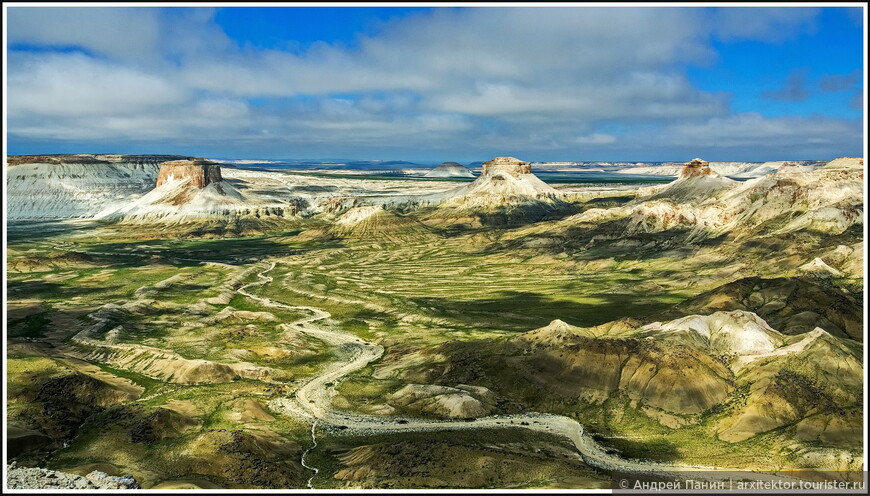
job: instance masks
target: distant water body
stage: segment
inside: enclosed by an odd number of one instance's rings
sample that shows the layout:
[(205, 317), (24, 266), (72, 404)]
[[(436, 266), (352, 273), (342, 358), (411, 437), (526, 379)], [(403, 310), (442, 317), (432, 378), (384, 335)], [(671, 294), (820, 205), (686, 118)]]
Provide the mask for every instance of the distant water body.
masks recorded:
[(677, 176), (661, 176), (638, 174), (623, 174), (605, 171), (560, 171), (556, 172), (540, 171), (534, 173), (546, 182), (555, 184), (564, 183), (666, 183), (676, 180)]
[[(287, 172), (293, 171), (316, 176), (358, 179), (401, 180), (421, 180), (469, 182), (475, 178), (428, 178), (423, 175), (434, 167), (411, 163), (353, 162), (320, 162), (290, 161), (246, 162), (228, 162), (233, 166), (245, 169), (268, 170)], [(675, 176), (648, 175), (642, 174), (620, 174), (613, 171), (603, 171), (596, 166), (596, 170), (556, 171), (539, 170), (533, 172), (546, 182), (556, 184), (591, 183), (666, 183), (675, 180)]]

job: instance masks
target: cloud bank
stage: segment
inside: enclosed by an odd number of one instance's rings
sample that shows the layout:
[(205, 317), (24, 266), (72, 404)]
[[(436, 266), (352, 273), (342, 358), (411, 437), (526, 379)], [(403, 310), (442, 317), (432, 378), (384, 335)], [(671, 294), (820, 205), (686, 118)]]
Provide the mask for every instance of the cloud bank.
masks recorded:
[[(259, 49), (230, 39), (215, 21), (213, 9), (10, 7), (8, 11), (8, 115), (10, 143), (66, 142), (105, 150), (108, 143), (191, 149), (190, 153), (262, 157), (349, 156), (362, 158), (473, 159), (508, 153), (543, 159), (594, 159), (610, 156), (669, 159), (684, 152), (694, 156), (707, 150), (737, 159), (797, 150), (813, 155), (854, 151), (863, 131), (852, 121), (819, 117), (769, 118), (757, 113), (732, 114), (729, 93), (704, 91), (692, 85), (685, 68), (716, 63), (715, 41), (750, 40), (777, 43), (815, 29), (818, 9), (788, 8), (486, 8), (436, 9), (387, 22), (372, 36), (359, 36), (351, 46), (320, 41), (303, 50)], [(803, 76), (796, 72), (783, 88), (765, 95), (780, 100), (806, 99)], [(826, 92), (852, 88), (854, 82), (833, 77), (822, 82)]]

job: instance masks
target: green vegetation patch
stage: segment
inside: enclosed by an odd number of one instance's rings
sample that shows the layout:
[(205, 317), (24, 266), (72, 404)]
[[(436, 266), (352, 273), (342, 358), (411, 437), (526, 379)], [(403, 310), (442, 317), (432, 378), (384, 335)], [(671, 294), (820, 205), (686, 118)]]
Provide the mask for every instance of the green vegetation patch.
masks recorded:
[(8, 332), (7, 336), (13, 338), (37, 338), (42, 337), (43, 334), (51, 324), (51, 320), (50, 316), (53, 312), (51, 309), (39, 312), (30, 314), (25, 317), (8, 321)]
[(571, 444), (567, 440), (518, 428), (416, 433), (409, 433), (352, 437), (321, 438), (317, 448), (309, 453), (307, 460), (319, 468), (319, 472), (312, 482), (316, 488), (336, 489), (342, 488), (393, 489), (436, 488), (515, 489), (540, 488), (607, 488), (610, 480), (595, 472), (583, 463)]

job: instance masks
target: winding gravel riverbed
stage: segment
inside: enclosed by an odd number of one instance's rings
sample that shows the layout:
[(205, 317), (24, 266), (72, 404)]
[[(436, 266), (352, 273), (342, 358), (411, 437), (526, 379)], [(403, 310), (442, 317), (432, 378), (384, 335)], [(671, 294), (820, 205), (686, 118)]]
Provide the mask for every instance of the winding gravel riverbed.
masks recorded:
[[(328, 364), (320, 374), (307, 380), (286, 397), (275, 399), (269, 405), (273, 410), (318, 423), (339, 435), (369, 435), (383, 433), (486, 429), (496, 428), (515, 429), (522, 428), (569, 438), (585, 462), (591, 466), (604, 470), (634, 473), (700, 471), (718, 471), (727, 469), (718, 467), (664, 464), (639, 460), (627, 460), (609, 453), (586, 434), (581, 424), (567, 417), (542, 413), (531, 413), (512, 415), (496, 415), (469, 420), (437, 420), (409, 417), (365, 415), (336, 410), (332, 405), (332, 398), (337, 394), (335, 388), (340, 380), (382, 356), (385, 348), (377, 344), (365, 341), (351, 334), (318, 326), (318, 323), (329, 318), (331, 314), (318, 308), (288, 305), (249, 293), (248, 288), (269, 284), (274, 279), (266, 274), (277, 266), (273, 261), (268, 268), (258, 273), (259, 280), (239, 287), (239, 293), (265, 306), (297, 311), (304, 310), (312, 315), (284, 325), (287, 329), (307, 334), (345, 351), (346, 359)], [(316, 423), (312, 429), (313, 442), (316, 446)], [(316, 473), (317, 468), (302, 464)]]

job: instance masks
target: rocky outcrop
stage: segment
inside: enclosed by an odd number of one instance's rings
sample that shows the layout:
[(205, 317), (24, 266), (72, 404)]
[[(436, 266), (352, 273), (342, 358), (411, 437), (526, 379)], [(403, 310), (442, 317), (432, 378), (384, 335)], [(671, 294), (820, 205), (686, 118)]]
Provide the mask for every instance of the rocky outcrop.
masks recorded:
[(7, 485), (9, 489), (25, 490), (30, 489), (116, 489), (140, 489), (139, 484), (134, 477), (129, 475), (121, 477), (111, 476), (99, 471), (94, 471), (84, 476), (40, 468), (33, 468), (17, 467), (14, 462), (7, 466)]
[(201, 158), (197, 158), (190, 160), (182, 160), (168, 161), (161, 164), (156, 183), (156, 188), (173, 181), (183, 180), (187, 178), (191, 178), (191, 185), (201, 189), (212, 183), (218, 183), (222, 180), (220, 167), (217, 163)]
[(531, 174), (531, 163), (523, 161), (513, 157), (496, 157), (484, 163), (481, 176), (490, 175), (494, 175), (500, 172), (509, 174), (514, 177), (517, 177), (521, 174)]
[(830, 170), (863, 170), (864, 166), (864, 159), (859, 157), (841, 157), (831, 161), (823, 167), (823, 169)]
[(680, 174), (680, 178), (686, 178), (706, 176), (714, 175), (715, 174), (710, 168), (710, 163), (699, 158), (696, 158), (684, 164)]
[(433, 385), (409, 384), (391, 395), (388, 401), (394, 406), (415, 413), (427, 413), (441, 417), (452, 418), (466, 418), (484, 416), (490, 414), (494, 409), (498, 397), (491, 391), (484, 387), (464, 385), (459, 385), (452, 387)]

